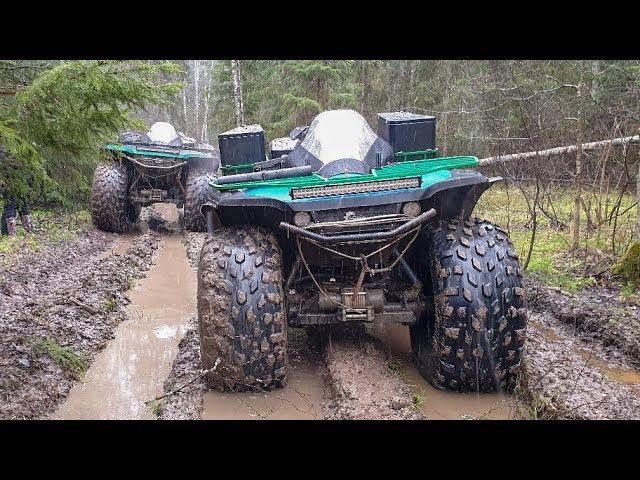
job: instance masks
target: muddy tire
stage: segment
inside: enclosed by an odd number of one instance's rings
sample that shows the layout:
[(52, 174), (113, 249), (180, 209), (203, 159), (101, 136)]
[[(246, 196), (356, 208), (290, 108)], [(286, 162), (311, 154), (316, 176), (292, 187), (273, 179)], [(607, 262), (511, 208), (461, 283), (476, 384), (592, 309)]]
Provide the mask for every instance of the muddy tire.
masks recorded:
[(94, 173), (91, 198), (91, 212), (94, 225), (98, 228), (107, 232), (120, 233), (128, 232), (135, 226), (141, 211), (141, 207), (130, 203), (128, 196), (128, 175), (126, 166), (118, 163), (99, 163)]
[(527, 313), (522, 285), (522, 273), (516, 252), (505, 231), (487, 221), (454, 219), (437, 223), (426, 229), (421, 246), (426, 250), (421, 268), (421, 274), (427, 296), (432, 299), (432, 314), (426, 315), (410, 329), (413, 355), (419, 371), (433, 386), (460, 391), (490, 391), (498, 389), (513, 389), (522, 357), (525, 338)]
[(205, 170), (190, 170), (187, 177), (187, 182), (185, 203), (184, 210), (184, 227), (186, 231), (202, 232), (206, 231), (206, 220), (200, 211), (201, 206), (212, 198), (212, 188), (209, 183), (217, 177), (213, 172)]
[(224, 391), (236, 391), (279, 388), (285, 385), (287, 365), (287, 337), (285, 308), (282, 287), (282, 258), (280, 248), (274, 236), (256, 227), (224, 227), (207, 236), (202, 249), (198, 269), (198, 283), (197, 298), (201, 356), (204, 369), (216, 369), (206, 375), (207, 386)]

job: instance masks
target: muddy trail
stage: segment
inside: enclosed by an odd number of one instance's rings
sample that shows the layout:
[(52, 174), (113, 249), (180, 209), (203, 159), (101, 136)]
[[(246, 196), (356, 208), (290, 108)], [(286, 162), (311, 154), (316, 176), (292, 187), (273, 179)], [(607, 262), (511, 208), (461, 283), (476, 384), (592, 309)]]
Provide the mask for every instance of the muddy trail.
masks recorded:
[(155, 206), (164, 219), (157, 218), (155, 214), (148, 219), (149, 226), (162, 234), (159, 238), (156, 257), (146, 276), (127, 293), (130, 302), (125, 309), (127, 321), (119, 324), (108, 346), (97, 355), (82, 381), (71, 390), (68, 398), (51, 418), (60, 419), (155, 419), (154, 405), (146, 402), (161, 393), (164, 381), (168, 375), (177, 351), (177, 346), (186, 329), (186, 323), (195, 311), (195, 277), (187, 264), (185, 251), (181, 241), (178, 213), (174, 206)]
[(636, 306), (604, 288), (587, 289), (574, 295), (527, 280), (530, 318), (521, 378), (515, 394), (461, 394), (435, 389), (422, 378), (411, 361), (407, 327), (391, 325), (363, 330), (335, 331), (321, 344), (311, 340), (303, 329), (288, 329), (289, 382), (285, 388), (271, 392), (222, 393), (208, 390), (199, 374), (201, 370), (195, 305), (197, 261), (205, 234), (180, 232), (178, 211), (171, 205), (145, 209), (141, 230), (127, 235), (114, 235), (87, 228), (74, 239), (44, 245), (40, 250), (3, 257), (0, 263), (0, 331), (0, 418), (115, 419), (496, 419), (527, 418), (640, 419), (640, 324)]
[(638, 369), (640, 341), (639, 337), (640, 327), (635, 305), (625, 302), (609, 289), (600, 287), (586, 289), (578, 294), (573, 294), (540, 284), (532, 279), (528, 279), (529, 306), (533, 313), (530, 317), (524, 363), (517, 395), (522, 398), (522, 404), (527, 406), (523, 415), (527, 418), (570, 419), (640, 419), (640, 373)]
[(90, 229), (73, 240), (60, 242), (40, 251), (13, 255), (2, 273), (2, 290), (0, 294), (0, 377), (0, 418), (39, 418), (51, 413), (66, 396), (71, 388), (80, 378), (99, 350), (105, 347), (117, 324), (126, 318), (124, 307), (129, 301), (125, 293), (132, 281), (145, 275), (156, 247), (157, 235), (149, 232), (124, 240), (112, 235)]

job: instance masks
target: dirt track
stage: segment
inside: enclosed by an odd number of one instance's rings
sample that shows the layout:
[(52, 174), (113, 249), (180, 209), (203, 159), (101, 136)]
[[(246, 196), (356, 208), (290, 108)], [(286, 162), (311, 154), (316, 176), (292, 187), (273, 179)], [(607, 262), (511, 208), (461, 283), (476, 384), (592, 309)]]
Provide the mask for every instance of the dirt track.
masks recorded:
[[(339, 419), (612, 418), (640, 418), (639, 325), (636, 307), (612, 298), (609, 291), (591, 288), (579, 295), (572, 295), (529, 282), (531, 315), (521, 386), (516, 395), (462, 395), (433, 389), (417, 372), (409, 359), (407, 327), (390, 327), (353, 335), (336, 334), (322, 347), (311, 343), (303, 330), (289, 329), (290, 380), (285, 389), (267, 393), (224, 394), (208, 391), (198, 374), (201, 369), (194, 303), (196, 266), (204, 234), (178, 234), (174, 225), (169, 225), (152, 212), (147, 212), (149, 225), (155, 230), (120, 237), (89, 229), (74, 240), (48, 245), (30, 256), (18, 254), (2, 262), (0, 289), (0, 418), (105, 418), (218, 419)], [(85, 374), (61, 365), (42, 345), (48, 338), (77, 354), (89, 368)]]
[(143, 277), (148, 269), (157, 243), (157, 234), (149, 233), (139, 236), (122, 252), (117, 251), (119, 247), (113, 235), (91, 230), (75, 240), (61, 243), (29, 256), (18, 255), (3, 273), (0, 315), (0, 389), (0, 418), (38, 418), (49, 413), (63, 400), (78, 377), (78, 373), (62, 366), (42, 349), (42, 342), (49, 339), (62, 347), (68, 347), (88, 364), (112, 336), (115, 326), (125, 318), (124, 306), (129, 302), (125, 294), (132, 279)]
[[(608, 292), (600, 288), (588, 289), (577, 296), (529, 281), (530, 307), (535, 313), (530, 318), (524, 366), (521, 379), (522, 387), (520, 394), (529, 406), (528, 413), (535, 418), (592, 419), (640, 419), (640, 374), (637, 369), (638, 362), (637, 319), (632, 305), (626, 305), (615, 297), (603, 304)], [(593, 298), (599, 298), (601, 302), (594, 302)]]
[(115, 337), (96, 358), (81, 383), (73, 388), (68, 398), (53, 417), (59, 419), (154, 419), (153, 405), (146, 402), (162, 393), (162, 388), (177, 352), (177, 346), (186, 329), (186, 323), (195, 311), (194, 297), (196, 286), (193, 273), (186, 263), (186, 256), (179, 231), (177, 210), (170, 206), (160, 209), (165, 217), (171, 219), (170, 225), (159, 224), (151, 218), (151, 226), (166, 233), (159, 238), (156, 259), (147, 276), (127, 293), (132, 302), (126, 307), (127, 320), (116, 327)]

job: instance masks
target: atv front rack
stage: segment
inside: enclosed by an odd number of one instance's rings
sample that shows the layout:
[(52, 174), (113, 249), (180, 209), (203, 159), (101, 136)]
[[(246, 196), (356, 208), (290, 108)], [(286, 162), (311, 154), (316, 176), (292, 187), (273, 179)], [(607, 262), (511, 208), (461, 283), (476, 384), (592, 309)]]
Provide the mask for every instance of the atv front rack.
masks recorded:
[(438, 214), (435, 209), (431, 209), (391, 230), (384, 231), (329, 235), (314, 232), (307, 228), (298, 227), (282, 221), (279, 226), (284, 229), (300, 237), (307, 238), (322, 244), (335, 244), (353, 242), (380, 241), (392, 239), (408, 232), (420, 226), (434, 217)]

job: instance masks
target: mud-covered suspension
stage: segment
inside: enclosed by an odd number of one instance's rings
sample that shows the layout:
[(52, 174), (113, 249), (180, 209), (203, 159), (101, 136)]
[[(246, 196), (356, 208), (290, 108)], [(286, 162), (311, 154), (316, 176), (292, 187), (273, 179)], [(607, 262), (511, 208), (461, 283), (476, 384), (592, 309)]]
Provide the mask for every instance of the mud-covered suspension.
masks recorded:
[(144, 157), (136, 158), (123, 154), (122, 156), (128, 161), (133, 179), (129, 187), (129, 196), (133, 202), (143, 205), (147, 205), (152, 203), (169, 201), (175, 203), (182, 203), (186, 195), (186, 187), (184, 183), (185, 173), (187, 169), (187, 162), (164, 158)]
[[(330, 222), (312, 225), (319, 233), (282, 222), (281, 227), (294, 234), (297, 253), (285, 285), (289, 301), (290, 324), (322, 324), (349, 321), (389, 321), (409, 324), (415, 322), (421, 315), (423, 305), (420, 294), (422, 285), (418, 277), (404, 257), (419, 234), (422, 224), (437, 215), (434, 209), (412, 218), (404, 217), (404, 221), (397, 226), (398, 216), (369, 217), (356, 221)], [(321, 251), (338, 259), (359, 265), (353, 272), (359, 272), (354, 282), (346, 282), (344, 268), (327, 283), (317, 279), (322, 263), (315, 262), (315, 274), (306, 258), (302, 243), (309, 249)], [(381, 223), (376, 231), (352, 232), (357, 227), (370, 226), (377, 222)], [(375, 258), (382, 262), (383, 251), (388, 265), (370, 265), (370, 259)], [(397, 267), (409, 282), (398, 282), (393, 273), (398, 271)], [(293, 289), (297, 275), (299, 280)], [(388, 223), (391, 218), (397, 223)], [(302, 272), (306, 273), (305, 277), (300, 276)], [(376, 282), (373, 276), (381, 279)], [(382, 225), (387, 228), (380, 231)]]

